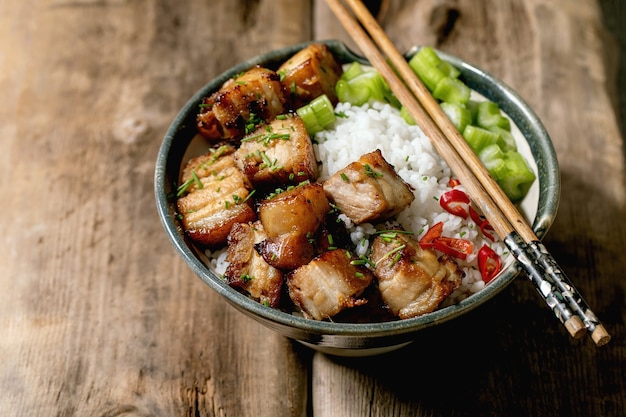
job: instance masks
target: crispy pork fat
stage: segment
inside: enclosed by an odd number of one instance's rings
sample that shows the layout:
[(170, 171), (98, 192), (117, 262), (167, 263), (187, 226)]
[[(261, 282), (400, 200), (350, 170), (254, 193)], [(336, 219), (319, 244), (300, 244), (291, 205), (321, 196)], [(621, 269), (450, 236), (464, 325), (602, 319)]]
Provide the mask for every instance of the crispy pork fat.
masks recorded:
[(383, 236), (379, 235), (373, 240), (370, 259), (375, 264), (374, 273), (378, 279), (379, 289), (383, 300), (394, 314), (403, 319), (414, 317), (434, 311), (445, 298), (459, 286), (464, 274), (453, 259), (444, 255), (438, 259), (434, 251), (422, 249), (417, 241), (407, 234), (389, 232)]
[(234, 148), (227, 146), (223, 146), (204, 155), (191, 159), (184, 168), (182, 176), (182, 184), (187, 184), (186, 193), (177, 199), (178, 212), (182, 217), (183, 227), (190, 238), (199, 243), (212, 247), (226, 244), (228, 234), (235, 223), (252, 221), (256, 219), (256, 215), (247, 199), (249, 192), (244, 183), (244, 175), (235, 167), (233, 155)]
[(287, 274), (287, 285), (290, 298), (306, 317), (321, 320), (332, 317), (347, 308), (362, 305), (366, 300), (358, 298), (368, 286), (373, 282), (374, 276), (370, 270), (362, 266), (353, 265), (347, 251), (343, 249), (335, 249), (324, 253), (316, 257), (307, 264)]
[(330, 200), (334, 202), (340, 210), (356, 224), (387, 219), (397, 214), (411, 204), (414, 199), (412, 188), (399, 177), (392, 166), (383, 157), (379, 149), (360, 157), (358, 161), (352, 163), (343, 169), (337, 172), (325, 181), (323, 185), (325, 191)]

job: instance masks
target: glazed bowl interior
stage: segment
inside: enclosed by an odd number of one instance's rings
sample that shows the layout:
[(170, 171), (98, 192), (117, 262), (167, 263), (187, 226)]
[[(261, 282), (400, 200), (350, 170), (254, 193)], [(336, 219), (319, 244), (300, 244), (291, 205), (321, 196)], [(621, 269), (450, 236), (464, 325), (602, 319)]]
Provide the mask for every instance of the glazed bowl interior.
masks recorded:
[[(309, 43), (305, 43), (274, 51), (254, 58), (228, 70), (204, 86), (184, 105), (171, 124), (164, 138), (157, 157), (155, 172), (155, 195), (159, 216), (168, 237), (178, 253), (199, 278), (237, 309), (283, 335), (297, 340), (320, 351), (340, 355), (367, 355), (385, 352), (409, 344), (421, 329), (446, 322), (472, 310), (493, 297), (514, 280), (520, 271), (511, 256), (506, 261), (505, 266), (498, 276), (481, 290), (457, 303), (418, 317), (398, 321), (357, 324), (313, 320), (267, 307), (249, 298), (230, 287), (209, 267), (204, 251), (186, 237), (177, 218), (175, 198), (177, 183), (183, 165), (197, 149), (196, 115), (202, 99), (220, 88), (223, 83), (235, 75), (257, 64), (273, 69)], [(437, 51), (440, 57), (457, 67), (464, 82), (477, 93), (497, 103), (513, 122), (512, 127), (520, 151), (537, 175), (537, 179), (520, 205), (520, 211), (526, 218), (539, 238), (543, 237), (551, 225), (557, 210), (560, 187), (558, 164), (550, 138), (537, 116), (515, 92), (489, 74), (453, 56)], [(367, 64), (365, 59), (355, 54), (339, 41), (324, 41), (343, 64), (355, 61)], [(406, 53), (407, 59), (418, 51), (417, 46)]]

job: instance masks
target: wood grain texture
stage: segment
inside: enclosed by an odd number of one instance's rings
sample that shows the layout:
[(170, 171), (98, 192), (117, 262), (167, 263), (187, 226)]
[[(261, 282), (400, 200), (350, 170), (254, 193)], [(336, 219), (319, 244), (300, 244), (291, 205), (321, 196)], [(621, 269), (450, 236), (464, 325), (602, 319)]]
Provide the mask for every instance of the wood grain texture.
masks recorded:
[(347, 359), (316, 354), (270, 331), (233, 309), (196, 278), (171, 247), (159, 222), (153, 196), (153, 169), (160, 141), (176, 112), (200, 86), (236, 63), (269, 50), (312, 39), (339, 38), (351, 43), (322, 1), (227, 0), (195, 1), (6, 0), (0, 3), (0, 191), (0, 415), (5, 416), (356, 416), (621, 416), (626, 414), (625, 259), (626, 231), (624, 147), (614, 110), (616, 45), (604, 29), (597, 2), (590, 0), (451, 0), (389, 1), (380, 18), (400, 49), (427, 43), (466, 59), (504, 80), (521, 94), (538, 113), (552, 137), (563, 172), (560, 211), (545, 242), (614, 337), (610, 344), (598, 350), (590, 340), (571, 341), (523, 276), (481, 309), (459, 320), (428, 330), (408, 348), (375, 358)]
[(291, 342), (249, 320), (222, 301), (188, 270), (168, 242), (156, 214), (153, 190), (153, 169), (159, 144), (170, 121), (192, 93), (223, 70), (261, 52), (311, 38), (307, 4), (278, 1), (234, 2), (229, 0), (205, 2), (149, 1), (100, 2), (96, 1), (3, 2), (1, 8), (1, 88), (5, 95), (0, 113), (3, 121), (2, 194), (9, 196), (3, 204), (0, 314), (2, 370), (0, 374), (0, 408), (2, 415), (78, 416), (273, 415), (300, 416), (306, 413), (307, 369)]
[[(415, 45), (430, 45), (468, 60), (506, 82), (524, 98), (538, 114), (552, 138), (561, 167), (562, 185), (559, 213), (544, 242), (613, 335), (613, 342), (599, 350), (589, 340), (573, 341), (548, 312), (530, 284), (522, 276), (499, 296), (466, 318), (430, 330), (404, 350), (371, 360), (330, 358), (316, 354), (313, 364), (314, 381), (312, 399), (315, 416), (350, 415), (351, 409), (367, 409), (370, 415), (522, 416), (527, 415), (556, 416), (623, 415), (626, 411), (622, 390), (626, 350), (624, 341), (625, 301), (624, 273), (626, 262), (622, 249), (626, 241), (626, 206), (624, 176), (624, 146), (613, 106), (616, 45), (603, 27), (599, 7), (594, 1), (517, 1), (425, 0), (417, 2), (391, 0), (381, 22), (401, 52)], [(317, 37), (341, 39), (358, 50), (322, 1), (317, 4), (314, 32)], [(335, 380), (347, 392), (368, 392), (356, 398), (338, 394)]]

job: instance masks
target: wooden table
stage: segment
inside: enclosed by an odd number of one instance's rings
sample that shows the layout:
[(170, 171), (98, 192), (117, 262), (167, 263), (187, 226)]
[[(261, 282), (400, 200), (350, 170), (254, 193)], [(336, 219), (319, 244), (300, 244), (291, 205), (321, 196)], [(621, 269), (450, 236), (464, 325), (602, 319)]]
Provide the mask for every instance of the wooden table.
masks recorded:
[(0, 2), (0, 162), (0, 415), (5, 416), (487, 416), (626, 416), (626, 255), (625, 141), (619, 127), (619, 67), (618, 44), (603, 21), (617, 22), (625, 7), (613, 1), (614, 11), (604, 18), (598, 0), (454, 0), (390, 1), (379, 17), (401, 51), (415, 44), (429, 44), (481, 66), (516, 89), (540, 115), (553, 140), (562, 172), (562, 195), (557, 219), (544, 241), (614, 337), (608, 345), (597, 349), (589, 338), (572, 340), (523, 276), (486, 305), (462, 319), (428, 332), (429, 338), (387, 355), (353, 360), (318, 354), (265, 328), (231, 308), (194, 275), (170, 246), (157, 216), (153, 194), (153, 168), (160, 141), (178, 109), (203, 84), (232, 65), (263, 52), (307, 40), (337, 38), (351, 43), (323, 1), (251, 0), (178, 1), (10, 0)]

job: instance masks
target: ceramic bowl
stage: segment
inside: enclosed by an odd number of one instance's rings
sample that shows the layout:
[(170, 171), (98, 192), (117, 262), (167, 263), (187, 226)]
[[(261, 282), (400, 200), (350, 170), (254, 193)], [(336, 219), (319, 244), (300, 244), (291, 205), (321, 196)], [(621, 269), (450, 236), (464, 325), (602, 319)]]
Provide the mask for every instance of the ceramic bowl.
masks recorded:
[[(226, 80), (256, 64), (274, 68), (308, 44), (300, 44), (267, 53), (240, 64), (223, 73), (200, 89), (183, 107), (173, 121), (164, 138), (157, 157), (155, 173), (155, 195), (158, 212), (167, 236), (179, 254), (200, 279), (238, 310), (286, 337), (294, 339), (314, 349), (334, 355), (359, 356), (378, 354), (402, 347), (414, 341), (420, 330), (452, 320), (478, 307), (497, 294), (514, 280), (520, 271), (513, 259), (509, 259), (500, 275), (483, 289), (458, 303), (415, 318), (389, 322), (364, 324), (317, 321), (275, 310), (250, 299), (230, 287), (207, 266), (203, 251), (186, 238), (176, 217), (176, 203), (171, 197), (175, 192), (182, 165), (186, 160), (191, 142), (197, 134), (195, 120), (201, 99), (218, 89)], [(518, 94), (488, 73), (451, 55), (438, 51), (441, 57), (459, 69), (466, 84), (481, 95), (497, 103), (513, 122), (519, 150), (526, 158), (537, 174), (537, 179), (519, 208), (527, 219), (538, 237), (542, 238), (552, 224), (557, 209), (560, 187), (560, 178), (557, 159), (550, 138), (540, 120)], [(357, 61), (367, 64), (365, 59), (355, 54), (339, 41), (325, 41), (342, 64)], [(408, 60), (419, 48), (414, 48), (406, 54)]]

